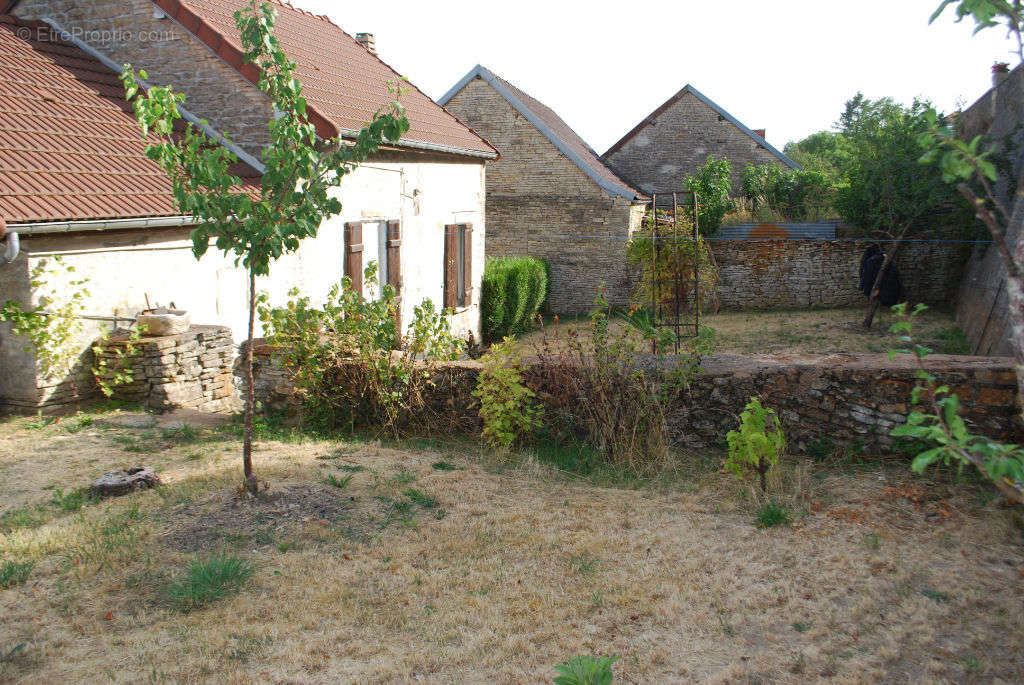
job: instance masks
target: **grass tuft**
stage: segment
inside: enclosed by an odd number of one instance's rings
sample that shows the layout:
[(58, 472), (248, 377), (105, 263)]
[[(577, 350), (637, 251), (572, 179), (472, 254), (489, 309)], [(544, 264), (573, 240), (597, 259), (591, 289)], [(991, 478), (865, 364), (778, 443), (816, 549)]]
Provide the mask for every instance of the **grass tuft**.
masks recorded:
[(432, 467), (433, 469), (441, 471), (453, 471), (458, 469), (458, 467), (446, 461), (441, 461), (433, 462)]
[(201, 607), (222, 597), (240, 590), (255, 572), (251, 562), (237, 556), (223, 554), (204, 560), (193, 560), (184, 574), (169, 584), (166, 590), (167, 597), (178, 610), (187, 611)]
[(439, 505), (438, 501), (434, 497), (414, 488), (409, 488), (403, 492), (404, 495), (414, 502), (426, 509), (436, 509)]
[(11, 561), (5, 561), (0, 566), (0, 589), (6, 589), (18, 585), (24, 584), (28, 579), (34, 566), (34, 562), (26, 562), (22, 563)]
[(353, 477), (353, 474), (340, 478), (340, 479), (332, 474), (329, 474), (322, 482), (327, 485), (340, 489), (343, 489), (348, 486)]
[(767, 528), (782, 525), (789, 525), (791, 521), (789, 510), (784, 506), (772, 501), (770, 501), (762, 506), (757, 515), (757, 525), (763, 528)]

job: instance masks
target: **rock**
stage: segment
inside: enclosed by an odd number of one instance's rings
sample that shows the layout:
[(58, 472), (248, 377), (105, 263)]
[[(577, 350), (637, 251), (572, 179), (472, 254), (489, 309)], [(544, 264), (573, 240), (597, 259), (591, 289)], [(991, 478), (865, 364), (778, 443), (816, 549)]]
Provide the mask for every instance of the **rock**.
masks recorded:
[(151, 467), (138, 466), (123, 470), (118, 470), (105, 473), (90, 489), (90, 494), (97, 497), (120, 496), (138, 490), (154, 487), (160, 484), (160, 478)]

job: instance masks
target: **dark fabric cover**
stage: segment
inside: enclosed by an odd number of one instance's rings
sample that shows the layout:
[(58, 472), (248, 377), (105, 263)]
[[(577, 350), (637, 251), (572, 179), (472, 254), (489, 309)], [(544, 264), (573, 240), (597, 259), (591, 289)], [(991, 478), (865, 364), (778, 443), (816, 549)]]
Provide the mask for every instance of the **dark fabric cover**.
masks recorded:
[[(877, 245), (873, 245), (866, 250), (861, 262), (859, 290), (870, 298), (872, 288), (885, 259), (885, 254)], [(893, 260), (888, 267), (880, 285), (879, 294), (879, 302), (885, 306), (891, 306), (901, 302), (903, 294), (903, 285), (895, 260)]]

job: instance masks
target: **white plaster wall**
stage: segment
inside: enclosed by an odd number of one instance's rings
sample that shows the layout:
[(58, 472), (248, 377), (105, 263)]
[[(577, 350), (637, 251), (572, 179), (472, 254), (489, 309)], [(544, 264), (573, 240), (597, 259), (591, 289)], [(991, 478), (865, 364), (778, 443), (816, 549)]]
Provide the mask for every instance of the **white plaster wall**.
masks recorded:
[[(271, 266), (271, 277), (258, 279), (257, 288), (268, 293), (272, 304), (283, 304), (294, 286), (318, 303), (343, 275), (343, 228), (346, 221), (399, 219), (402, 223), (403, 321), (408, 325), (414, 306), (429, 297), (439, 309), (443, 301), (443, 248), (444, 224), (467, 221), (473, 224), (473, 304), (454, 313), (451, 327), (461, 338), (472, 332), (476, 340), (480, 339), (479, 300), (484, 261), (484, 165), (476, 163), (416, 163), (376, 162), (359, 168), (345, 179), (337, 191), (344, 207), (341, 214), (325, 222), (315, 238), (306, 239), (296, 253), (284, 256)], [(156, 230), (22, 238), (23, 257), (13, 264), (0, 265), (0, 301), (10, 298), (24, 300), (27, 289), (21, 284), (36, 261), (58, 254), (88, 280), (87, 315), (132, 315), (144, 308), (147, 294), (152, 305), (174, 305), (190, 311), (193, 323), (229, 325), (239, 343), (247, 337), (247, 278), (243, 269), (234, 265), (233, 255), (226, 256), (212, 247), (199, 262), (193, 257), (187, 229)], [(0, 359), (7, 368), (0, 368), (0, 406), (14, 398), (20, 404), (31, 400), (24, 373), (16, 373), (12, 366), (22, 369), (29, 360), (18, 351), (25, 342), (0, 328)], [(364, 237), (364, 261), (378, 258), (376, 237), (369, 229)], [(99, 329), (91, 324), (83, 350)]]

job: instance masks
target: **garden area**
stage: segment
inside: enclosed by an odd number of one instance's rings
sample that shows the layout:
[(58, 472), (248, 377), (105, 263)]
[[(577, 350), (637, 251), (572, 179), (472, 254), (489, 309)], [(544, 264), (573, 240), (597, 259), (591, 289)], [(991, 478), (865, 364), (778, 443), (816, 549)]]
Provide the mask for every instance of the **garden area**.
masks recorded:
[[(677, 467), (650, 480), (585, 473), (572, 456), (554, 449), (495, 452), (477, 441), (436, 438), (380, 442), (369, 437), (322, 437), (259, 422), (255, 459), (269, 487), (256, 501), (237, 498), (240, 425), (96, 408), (58, 421), (11, 417), (0, 422), (0, 469), (6, 492), (0, 517), (0, 596), (6, 617), (0, 626), (0, 679), (10, 682), (206, 680), (229, 682), (542, 682), (558, 675), (553, 668), (577, 654), (614, 656), (616, 682), (871, 680), (1015, 681), (1024, 678), (1017, 647), (1024, 641), (1020, 607), (1024, 562), (1019, 514), (1002, 506), (987, 483), (949, 469), (915, 477), (902, 462), (843, 452), (783, 458), (771, 485), (784, 514), (764, 507), (757, 489), (723, 472), (716, 452), (679, 453)], [(98, 502), (83, 490), (104, 471), (143, 461), (160, 471), (161, 487)]]

